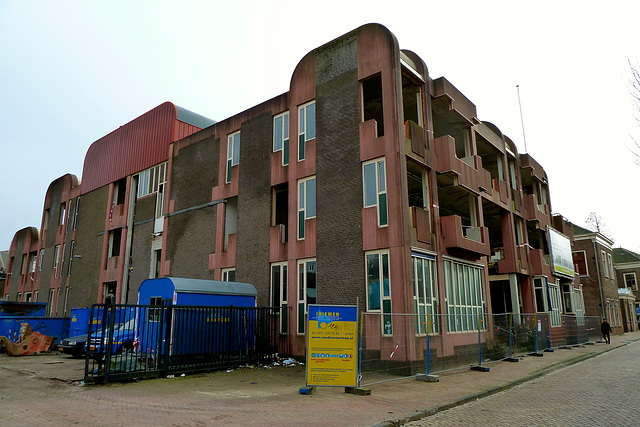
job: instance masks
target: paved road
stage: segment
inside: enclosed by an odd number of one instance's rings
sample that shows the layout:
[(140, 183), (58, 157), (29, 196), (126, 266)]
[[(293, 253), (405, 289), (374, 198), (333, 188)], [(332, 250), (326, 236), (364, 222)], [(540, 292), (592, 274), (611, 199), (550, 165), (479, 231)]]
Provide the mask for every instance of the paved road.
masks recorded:
[(600, 426), (640, 426), (640, 409), (638, 409), (638, 395), (640, 391), (640, 343), (636, 342), (572, 366), (558, 370), (540, 378), (486, 398), (407, 424), (409, 426), (448, 426), (458, 424), (476, 426), (563, 426), (577, 425)]

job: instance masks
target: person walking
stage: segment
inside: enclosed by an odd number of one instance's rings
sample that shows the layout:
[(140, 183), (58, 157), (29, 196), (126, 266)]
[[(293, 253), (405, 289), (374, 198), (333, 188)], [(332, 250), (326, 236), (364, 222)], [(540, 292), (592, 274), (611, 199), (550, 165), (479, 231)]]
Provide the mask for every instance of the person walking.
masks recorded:
[(601, 325), (601, 331), (603, 339), (604, 340), (606, 344), (610, 344), (610, 334), (612, 331), (612, 329), (610, 325), (605, 318), (603, 321)]

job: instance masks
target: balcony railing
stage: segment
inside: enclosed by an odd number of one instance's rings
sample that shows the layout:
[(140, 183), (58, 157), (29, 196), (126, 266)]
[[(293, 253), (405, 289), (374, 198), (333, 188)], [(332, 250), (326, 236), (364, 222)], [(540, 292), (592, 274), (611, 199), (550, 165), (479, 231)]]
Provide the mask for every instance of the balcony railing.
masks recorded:
[(412, 225), (416, 230), (416, 237), (418, 241), (426, 243), (430, 243), (431, 241), (430, 214), (429, 216), (429, 210), (423, 209), (412, 205), (411, 210)]
[(451, 173), (457, 176), (458, 184), (474, 192), (486, 191), (490, 191), (491, 187), (491, 177), (489, 172), (482, 168), (482, 159), (478, 156), (471, 156), (464, 159), (458, 158), (455, 153), (455, 141), (452, 137), (447, 135), (434, 140), (435, 152), (435, 163), (437, 172), (442, 173)]
[(410, 120), (405, 122), (405, 133), (406, 137), (410, 142), (411, 151), (416, 154), (424, 158), (426, 157), (427, 152), (426, 148), (427, 142), (426, 134), (424, 129), (416, 123)]

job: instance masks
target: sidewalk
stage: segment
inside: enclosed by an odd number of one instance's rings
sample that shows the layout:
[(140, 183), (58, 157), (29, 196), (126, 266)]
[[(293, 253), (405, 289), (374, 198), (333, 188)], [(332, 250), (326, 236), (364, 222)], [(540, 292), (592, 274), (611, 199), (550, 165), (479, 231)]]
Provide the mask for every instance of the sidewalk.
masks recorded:
[(490, 372), (459, 370), (442, 374), (438, 383), (425, 383), (411, 378), (369, 386), (371, 396), (359, 396), (345, 393), (343, 388), (318, 388), (310, 395), (300, 395), (297, 390), (305, 384), (304, 366), (264, 368), (248, 368), (179, 377), (99, 386), (80, 386), (84, 371), (84, 361), (54, 354), (17, 358), (0, 355), (0, 376), (6, 377), (4, 370), (26, 374), (25, 378), (36, 377), (56, 380), (55, 392), (33, 400), (25, 397), (0, 397), (0, 409), (5, 415), (5, 421), (24, 421), (24, 414), (28, 412), (30, 422), (42, 421), (52, 425), (66, 424), (70, 422), (106, 425), (297, 425), (346, 425), (351, 426), (374, 425), (398, 425), (514, 386), (560, 368), (640, 340), (640, 331), (612, 337), (611, 346), (602, 343), (569, 349), (557, 349), (540, 357), (524, 356), (517, 362), (500, 362), (489, 364)]

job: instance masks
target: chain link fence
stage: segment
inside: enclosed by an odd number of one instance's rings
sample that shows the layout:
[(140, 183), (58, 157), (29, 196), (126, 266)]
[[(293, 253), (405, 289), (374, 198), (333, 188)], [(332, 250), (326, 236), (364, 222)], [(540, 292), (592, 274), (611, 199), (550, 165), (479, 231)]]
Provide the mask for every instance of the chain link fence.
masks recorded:
[(555, 347), (581, 345), (595, 342), (599, 336), (599, 317), (563, 315), (559, 317), (561, 325), (557, 325), (558, 317), (553, 318), (547, 313), (521, 314), (508, 313), (500, 314), (457, 314), (453, 315), (368, 313), (363, 312), (361, 316), (360, 335), (360, 370), (361, 386), (415, 376), (442, 373), (447, 371), (472, 367), (487, 371), (486, 366), (497, 361), (516, 359), (524, 355), (540, 355)]

